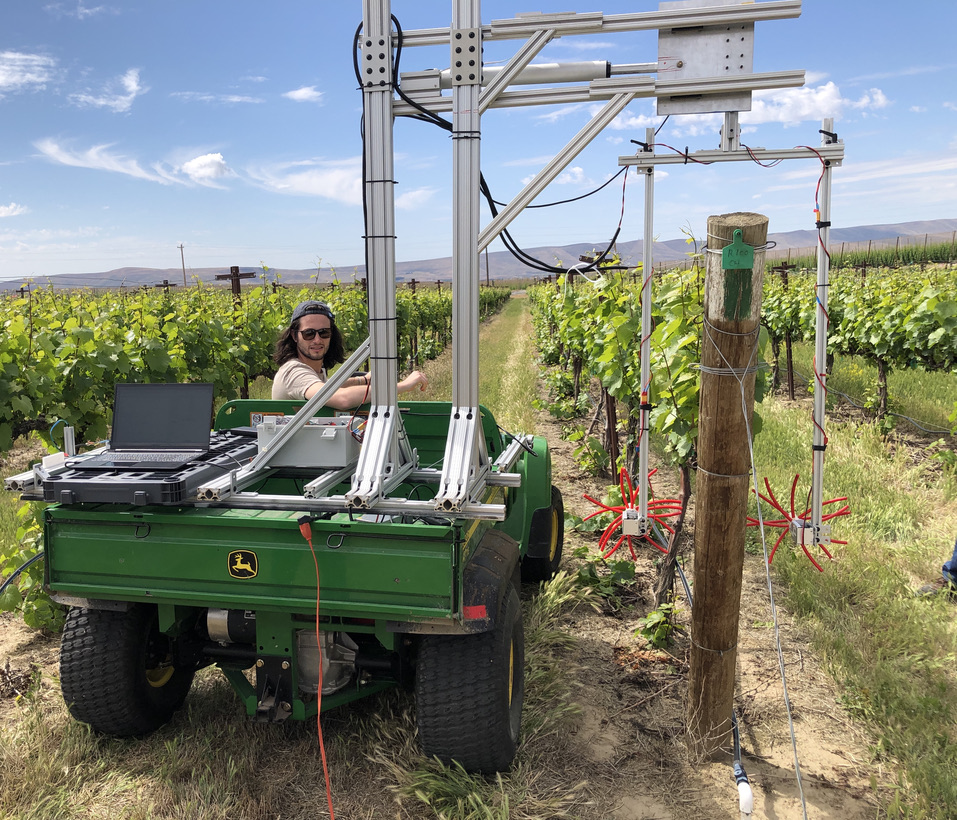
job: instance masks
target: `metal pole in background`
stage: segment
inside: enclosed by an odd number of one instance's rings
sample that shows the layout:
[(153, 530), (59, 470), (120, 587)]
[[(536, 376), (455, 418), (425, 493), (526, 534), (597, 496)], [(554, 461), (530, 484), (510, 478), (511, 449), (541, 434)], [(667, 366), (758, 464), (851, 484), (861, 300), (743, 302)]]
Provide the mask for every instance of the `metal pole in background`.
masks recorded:
[[(823, 465), (826, 442), (825, 430), (828, 326), (829, 256), (831, 182), (831, 163), (824, 158), (820, 185), (818, 222), (819, 238), (817, 253), (817, 267), (815, 342), (813, 411), (811, 533), (814, 543), (830, 543), (830, 526), (822, 523), (823, 507)], [(833, 132), (833, 119), (825, 119), (822, 124), (822, 145), (830, 145), (837, 140)], [(797, 538), (803, 538), (804, 532), (795, 532)]]
[[(639, 525), (643, 535), (648, 530), (649, 467), (650, 385), (651, 376), (650, 359), (650, 338), (652, 331), (652, 290), (654, 225), (654, 165), (645, 168), (645, 190), (643, 244), (643, 261), (641, 299), (641, 347), (640, 378), (641, 382), (639, 428)], [(654, 128), (646, 128), (646, 144), (652, 152), (655, 135)]]

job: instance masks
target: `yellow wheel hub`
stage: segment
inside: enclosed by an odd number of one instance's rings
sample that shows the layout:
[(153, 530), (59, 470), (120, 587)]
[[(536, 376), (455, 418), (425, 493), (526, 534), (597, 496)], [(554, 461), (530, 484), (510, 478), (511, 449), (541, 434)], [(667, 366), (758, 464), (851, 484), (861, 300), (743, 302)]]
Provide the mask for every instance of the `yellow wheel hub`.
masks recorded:
[(146, 670), (146, 676), (148, 684), (152, 687), (157, 688), (161, 688), (169, 682), (175, 671), (171, 665), (167, 667), (158, 667)]
[(549, 558), (553, 562), (557, 554), (559, 537), (559, 525), (558, 510), (553, 507), (552, 510), (552, 517), (550, 539), (550, 547)]

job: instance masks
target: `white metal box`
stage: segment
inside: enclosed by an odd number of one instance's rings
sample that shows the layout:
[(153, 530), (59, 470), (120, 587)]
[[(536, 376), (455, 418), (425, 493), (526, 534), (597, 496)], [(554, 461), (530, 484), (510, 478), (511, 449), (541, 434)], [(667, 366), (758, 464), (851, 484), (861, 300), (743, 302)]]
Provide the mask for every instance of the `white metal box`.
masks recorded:
[[(351, 417), (313, 417), (286, 442), (270, 460), (269, 465), (275, 467), (293, 467), (329, 469), (350, 466), (358, 461), (360, 445), (350, 430)], [(292, 418), (281, 416), (266, 416), (261, 424), (257, 425), (259, 451), (268, 450), (270, 445)]]

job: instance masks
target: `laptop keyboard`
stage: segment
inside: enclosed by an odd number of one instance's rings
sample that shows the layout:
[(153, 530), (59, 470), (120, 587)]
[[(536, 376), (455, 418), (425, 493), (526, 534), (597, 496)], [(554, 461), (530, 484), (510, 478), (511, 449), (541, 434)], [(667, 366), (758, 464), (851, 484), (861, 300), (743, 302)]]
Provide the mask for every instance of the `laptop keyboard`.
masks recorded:
[(141, 452), (130, 452), (112, 452), (107, 455), (107, 459), (112, 462), (117, 463), (160, 462), (177, 462), (196, 457), (199, 453), (145, 451)]

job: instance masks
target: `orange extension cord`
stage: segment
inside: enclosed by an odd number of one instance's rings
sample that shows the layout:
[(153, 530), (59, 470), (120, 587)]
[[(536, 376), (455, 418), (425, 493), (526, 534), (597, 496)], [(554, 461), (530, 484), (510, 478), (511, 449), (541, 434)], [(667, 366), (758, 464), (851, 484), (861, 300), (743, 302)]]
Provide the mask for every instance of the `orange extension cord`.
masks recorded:
[(331, 787), (321, 724), (321, 708), (323, 683), (322, 670), (322, 654), (319, 624), (320, 596), (320, 576), (317, 556), (313, 546), (311, 528), (309, 518), (305, 516), (299, 520), (299, 529), (308, 544), (314, 560), (316, 579), (316, 625), (315, 629), (319, 659), (319, 670), (317, 694), (317, 730), (320, 748), (330, 820), (335, 820), (331, 791)]

